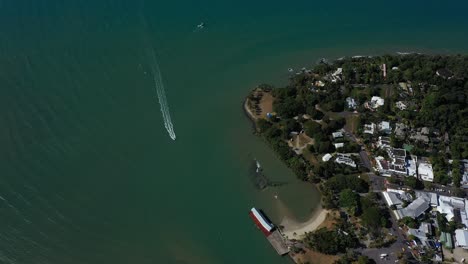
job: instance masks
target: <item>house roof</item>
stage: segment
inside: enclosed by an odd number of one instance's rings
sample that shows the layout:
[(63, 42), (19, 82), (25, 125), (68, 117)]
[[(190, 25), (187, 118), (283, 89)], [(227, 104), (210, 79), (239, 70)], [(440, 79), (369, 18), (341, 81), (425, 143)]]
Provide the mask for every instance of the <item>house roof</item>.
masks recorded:
[(450, 233), (442, 232), (441, 231), (440, 241), (444, 243), (447, 248), (453, 248), (453, 243), (452, 238)]
[(468, 231), (466, 230), (461, 229), (457, 229), (456, 231), (455, 229), (455, 234), (456, 244), (457, 246), (464, 247), (468, 246)]
[(423, 214), (429, 207), (429, 202), (424, 199), (425, 198), (419, 197), (410, 204), (405, 208), (398, 210), (401, 217), (410, 216), (408, 217), (416, 218)]
[(333, 132), (332, 135), (334, 138), (341, 137), (343, 137), (343, 133), (340, 131), (336, 131), (338, 132)]
[(418, 167), (418, 173), (422, 178), (424, 180), (428, 181), (432, 181), (434, 177), (433, 171), (432, 169), (432, 165), (428, 163), (422, 162), (424, 163), (420, 163)]
[(329, 161), (332, 157), (332, 155), (328, 153), (326, 154), (322, 157), (322, 161), (327, 162), (325, 161)]
[(387, 192), (383, 192), (383, 195), (386, 201), (389, 206), (402, 204), (403, 203), (398, 194), (393, 192), (389, 192), (385, 191)]

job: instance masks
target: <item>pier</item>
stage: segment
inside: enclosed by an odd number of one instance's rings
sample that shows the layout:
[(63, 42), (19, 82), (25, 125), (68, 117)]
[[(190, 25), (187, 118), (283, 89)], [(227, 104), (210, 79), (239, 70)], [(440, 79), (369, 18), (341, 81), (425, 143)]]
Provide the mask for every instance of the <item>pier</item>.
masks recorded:
[(278, 230), (274, 230), (268, 237), (267, 235), (267, 240), (269, 241), (272, 246), (280, 256), (287, 254), (290, 251), (286, 244), (285, 239)]

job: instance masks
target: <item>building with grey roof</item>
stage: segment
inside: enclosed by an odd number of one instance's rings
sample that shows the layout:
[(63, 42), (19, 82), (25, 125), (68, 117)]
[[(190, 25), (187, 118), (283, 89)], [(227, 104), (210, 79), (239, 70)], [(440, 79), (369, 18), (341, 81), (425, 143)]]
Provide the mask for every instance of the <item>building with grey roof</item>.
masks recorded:
[(422, 197), (419, 197), (407, 206), (407, 207), (397, 210), (396, 211), (397, 218), (400, 219), (406, 217), (417, 218), (427, 211), (429, 209), (430, 205), (429, 201), (428, 201)]

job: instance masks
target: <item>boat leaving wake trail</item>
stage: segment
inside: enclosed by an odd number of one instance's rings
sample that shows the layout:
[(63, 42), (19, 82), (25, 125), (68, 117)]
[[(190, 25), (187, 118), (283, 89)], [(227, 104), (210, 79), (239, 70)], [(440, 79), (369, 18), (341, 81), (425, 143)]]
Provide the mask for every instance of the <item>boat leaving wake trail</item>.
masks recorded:
[(176, 135), (173, 126), (168, 105), (161, 73), (156, 57), (154, 50), (150, 49), (150, 52), (152, 60), (151, 70), (160, 106), (164, 122), (164, 125), (172, 140), (176, 140)]

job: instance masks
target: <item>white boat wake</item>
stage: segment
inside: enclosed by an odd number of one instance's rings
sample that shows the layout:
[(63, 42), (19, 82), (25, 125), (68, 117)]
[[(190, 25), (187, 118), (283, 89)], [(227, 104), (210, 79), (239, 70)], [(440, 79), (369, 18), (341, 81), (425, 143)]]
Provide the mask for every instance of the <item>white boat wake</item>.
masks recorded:
[(176, 136), (171, 118), (169, 108), (167, 101), (163, 82), (161, 73), (156, 57), (154, 50), (150, 51), (153, 62), (151, 68), (152, 73), (158, 99), (164, 122), (164, 125), (168, 133), (172, 140), (176, 140)]

